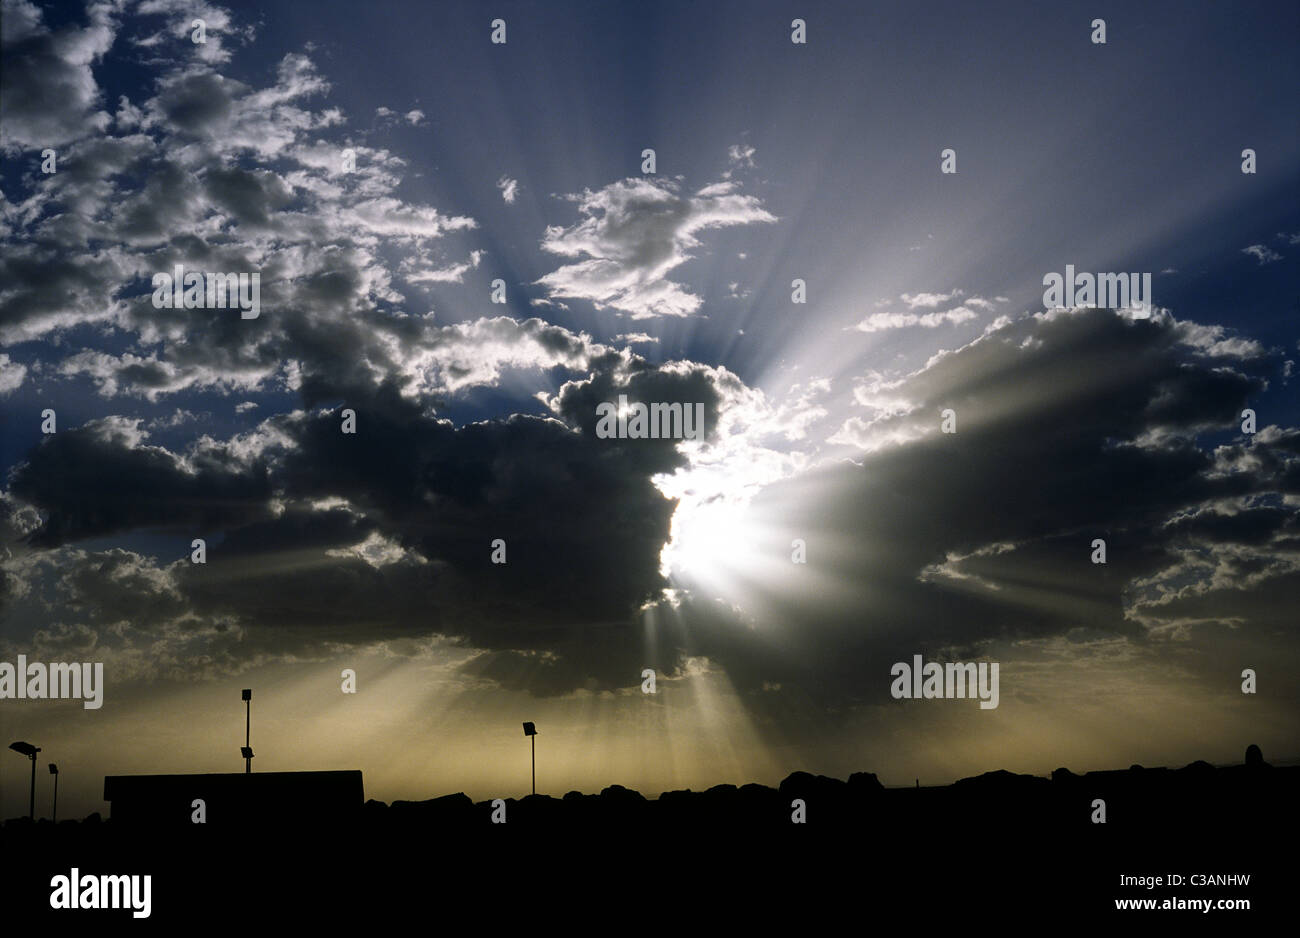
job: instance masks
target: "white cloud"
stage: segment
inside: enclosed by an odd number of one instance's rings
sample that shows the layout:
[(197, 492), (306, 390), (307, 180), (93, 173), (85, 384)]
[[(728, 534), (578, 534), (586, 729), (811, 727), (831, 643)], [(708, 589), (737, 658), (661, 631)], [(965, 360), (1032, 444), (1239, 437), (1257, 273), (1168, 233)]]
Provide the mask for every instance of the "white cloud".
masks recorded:
[(957, 324), (977, 318), (977, 314), (965, 306), (959, 306), (950, 310), (923, 314), (907, 313), (878, 313), (869, 315), (855, 327), (859, 331), (872, 332), (911, 327), (933, 328), (946, 324)]
[(25, 365), (11, 361), (7, 354), (0, 353), (0, 395), (5, 395), (19, 388), (23, 383), (27, 374), (27, 369)]
[(472, 269), (477, 268), (485, 252), (477, 250), (471, 252), (469, 260), (444, 269), (424, 269), (403, 274), (407, 280), (413, 282), (461, 282), (465, 273)]
[(755, 164), (753, 158), (756, 150), (753, 146), (746, 144), (731, 145), (728, 150), (728, 155), (729, 163), (735, 166), (754, 167)]
[(1270, 263), (1280, 260), (1282, 256), (1278, 253), (1261, 244), (1254, 244), (1242, 249), (1242, 253), (1245, 253), (1255, 257), (1261, 266)]
[[(163, 16), (169, 19), (162, 31), (133, 41), (136, 46), (152, 49), (159, 48), (168, 36), (201, 62), (210, 65), (222, 64), (230, 61), (231, 53), (224, 41), (229, 38), (246, 42), (254, 37), (254, 27), (236, 28), (228, 10), (201, 0), (145, 0), (135, 9), (139, 14)], [(196, 18), (203, 21), (203, 43), (193, 42), (195, 30), (193, 23)]]
[[(869, 315), (853, 328), (863, 332), (874, 332), (911, 327), (934, 328), (943, 325), (956, 325), (979, 317), (975, 310), (994, 311), (997, 305), (1009, 302), (1005, 296), (998, 296), (991, 300), (977, 295), (969, 296), (961, 304), (945, 310), (938, 308), (966, 296), (962, 289), (954, 289), (947, 293), (933, 293), (903, 294), (897, 299), (911, 310), (928, 309), (934, 311), (925, 313), (911, 312), (882, 312)], [(872, 305), (877, 309), (889, 306), (893, 301), (883, 297)]]
[(501, 315), (436, 328), (430, 322), (416, 339), (394, 344), (390, 351), (393, 358), (392, 369), (406, 379), (404, 392), (409, 395), (453, 393), (471, 387), (497, 384), (505, 367), (518, 369), (564, 367), (574, 370), (586, 370), (592, 359), (613, 351), (583, 334), (578, 334), (535, 318), (521, 322)]
[(964, 295), (960, 289), (955, 289), (947, 294), (936, 293), (902, 294), (901, 299), (909, 308), (934, 308)]
[(776, 221), (756, 197), (738, 194), (739, 183), (726, 181), (707, 186), (691, 195), (682, 196), (675, 181), (630, 178), (572, 196), (584, 218), (570, 227), (548, 226), (541, 247), (556, 255), (582, 259), (561, 267), (536, 281), (553, 297), (573, 297), (591, 300), (598, 309), (608, 307), (630, 313), (634, 319), (662, 316), (691, 316), (703, 301), (683, 285), (666, 279), (669, 272), (692, 258), (699, 232), (718, 227)]
[(617, 342), (623, 342), (628, 345), (646, 343), (658, 343), (660, 340), (645, 333), (626, 333), (615, 336), (612, 341)]
[(511, 204), (515, 201), (518, 191), (518, 181), (507, 176), (503, 175), (497, 182), (497, 187), (501, 190), (503, 199), (507, 204)]

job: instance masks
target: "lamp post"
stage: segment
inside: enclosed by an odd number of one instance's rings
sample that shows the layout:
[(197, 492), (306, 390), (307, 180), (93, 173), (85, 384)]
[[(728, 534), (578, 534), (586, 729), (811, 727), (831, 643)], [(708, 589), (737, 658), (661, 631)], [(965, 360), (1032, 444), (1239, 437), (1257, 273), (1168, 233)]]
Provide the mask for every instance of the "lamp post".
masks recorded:
[(532, 794), (536, 795), (535, 772), (535, 738), (537, 734), (534, 722), (523, 722), (523, 730), (526, 736), (530, 738), (532, 745)]
[(251, 761), (253, 754), (250, 745), (251, 713), (251, 689), (242, 689), (242, 698), (246, 705), (246, 742), (244, 747), (241, 747), (241, 755), (245, 758), (246, 766), (246, 774), (251, 774)]
[(59, 771), (56, 764), (50, 763), (48, 767), (50, 774), (54, 776), (53, 806), (52, 809), (52, 823), (57, 823), (57, 795)]
[(34, 820), (34, 802), (36, 755), (41, 749), (23, 741), (11, 743), (10, 749), (28, 757), (31, 761), (31, 790), (29, 802), (29, 819)]

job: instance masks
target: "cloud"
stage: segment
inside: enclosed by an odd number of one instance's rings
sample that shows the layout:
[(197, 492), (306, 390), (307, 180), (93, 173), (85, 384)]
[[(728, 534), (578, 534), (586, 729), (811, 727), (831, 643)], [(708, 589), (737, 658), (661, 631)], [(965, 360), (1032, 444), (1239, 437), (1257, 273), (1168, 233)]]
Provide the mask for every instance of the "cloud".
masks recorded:
[(502, 176), (497, 182), (497, 186), (501, 191), (504, 202), (508, 204), (513, 204), (517, 196), (518, 190), (518, 181), (507, 176)]
[[(711, 616), (693, 624), (693, 647), (725, 669), (741, 691), (775, 680), (830, 708), (884, 695), (885, 681), (863, 679), (914, 653), (972, 655), (994, 648), (1003, 661), (1028, 653), (1026, 644), (1066, 635), (1077, 643), (1107, 635), (1141, 647), (1156, 619), (1157, 583), (1186, 585), (1183, 557), (1228, 537), (1248, 554), (1256, 585), (1240, 575), (1217, 609), (1190, 596), (1176, 614), (1234, 623), (1260, 639), (1280, 618), (1277, 596), (1289, 588), (1292, 562), (1275, 564), (1270, 557), (1295, 556), (1300, 484), (1300, 434), (1278, 428), (1212, 450), (1197, 444), (1202, 434), (1236, 430), (1241, 409), (1280, 368), (1278, 356), (1254, 343), (1207, 343), (1203, 328), (1164, 316), (1138, 322), (1097, 309), (1013, 321), (893, 382), (876, 381), (868, 394), (875, 416), (847, 421), (838, 437), (857, 448), (852, 462), (825, 462), (766, 486), (750, 506), (754, 522), (745, 536), (755, 557), (782, 558), (796, 536), (818, 554), (814, 586), (774, 560), (754, 568), (739, 601), (759, 615), (756, 625)], [(1208, 669), (1227, 636), (1212, 630), (1203, 647), (1182, 644), (1166, 653)], [(1094, 537), (1105, 538), (1111, 553), (1106, 567), (1089, 562)], [(1225, 500), (1252, 506), (1244, 518), (1220, 518)], [(940, 433), (940, 410), (956, 411), (956, 433)], [(763, 644), (744, 638), (750, 629), (766, 635)]]
[(936, 293), (904, 294), (899, 298), (910, 308), (933, 308), (963, 296), (963, 291), (956, 289), (946, 294)]
[(20, 363), (12, 361), (7, 354), (0, 353), (0, 396), (10, 393), (21, 387), (27, 375), (27, 367)]
[[(877, 332), (910, 327), (935, 328), (942, 325), (955, 325), (978, 318), (975, 310), (992, 311), (999, 304), (1007, 302), (1007, 298), (999, 296), (992, 300), (979, 296), (968, 296), (961, 289), (955, 289), (948, 293), (937, 293), (903, 294), (897, 299), (910, 309), (931, 309), (936, 311), (925, 313), (909, 313), (886, 312), (870, 314), (853, 328), (863, 332)], [(885, 297), (873, 304), (877, 308), (888, 306), (891, 301)], [(937, 310), (942, 306), (964, 298), (960, 304), (946, 310)]]
[(1242, 253), (1248, 254), (1256, 258), (1261, 266), (1280, 260), (1283, 256), (1262, 244), (1254, 244), (1242, 249)]
[(22, 150), (62, 146), (105, 129), (111, 117), (101, 109), (102, 94), (91, 69), (110, 49), (118, 28), (114, 3), (94, 3), (86, 9), (87, 26), (67, 25), (53, 31), (45, 25), (41, 9), (26, 0), (4, 0), (0, 12), (4, 22), (3, 45), (0, 55), (0, 80), (5, 90), (0, 99), (0, 150), (13, 156)]
[(252, 520), (269, 512), (270, 489), (265, 465), (235, 466), (198, 454), (185, 459), (160, 447), (147, 445), (137, 419), (105, 418), (43, 438), (11, 476), (10, 493), (43, 513), (43, 524), (30, 538), (35, 546), (52, 547), (90, 537), (138, 529), (179, 529), (197, 532)]
[(405, 279), (411, 282), (461, 282), (465, 273), (477, 267), (485, 253), (481, 251), (472, 251), (468, 261), (444, 269), (407, 270), (404, 274)]
[[(157, 642), (159, 671), (238, 669), (250, 656), (319, 655), (328, 647), (442, 634), (481, 651), (468, 668), (478, 679), (542, 694), (626, 686), (649, 663), (669, 675), (692, 655), (726, 671), (740, 692), (780, 683), (782, 706), (833, 712), (883, 696), (887, 683), (863, 678), (915, 653), (971, 653), (990, 644), (1104, 636), (1141, 646), (1149, 632), (1195, 617), (1235, 616), (1236, 628), (1261, 629), (1277, 619), (1290, 565), (1269, 562), (1297, 538), (1298, 431), (1266, 427), (1250, 441), (1200, 449), (1198, 435), (1229, 426), (1279, 365), (1276, 354), (1223, 330), (1157, 316), (1140, 322), (1093, 310), (1042, 314), (1006, 323), (908, 375), (855, 389), (863, 405), (887, 394), (904, 403), (842, 427), (856, 460), (807, 462), (771, 441), (804, 441), (835, 387), (824, 378), (792, 390), (788, 407), (777, 408), (726, 370), (685, 362), (654, 365), (540, 321), (482, 320), (421, 333), (457, 366), (429, 386), (495, 381), (502, 363), (561, 363), (588, 371), (545, 400), (552, 417), (515, 416), (457, 427), (429, 412), (395, 380), (350, 391), (359, 433), (342, 435), (335, 407), (270, 416), (251, 434), (222, 441), (204, 437), (178, 453), (150, 443), (138, 420), (114, 417), (43, 440), (16, 472), (6, 517), (23, 517), (10, 542), (40, 548), (20, 561), (28, 593), (8, 599), (7, 635), (47, 628), (46, 641), (77, 639), (83, 625), (150, 674), (135, 649)], [(698, 584), (668, 594), (660, 557), (670, 540), (675, 498), (702, 510), (744, 489), (738, 509), (756, 518), (729, 550), (753, 559), (741, 591), (720, 603)], [(623, 394), (636, 400), (705, 404), (709, 440), (691, 449), (668, 440), (601, 440), (594, 435), (595, 404)], [(110, 532), (170, 530), (181, 540), (217, 528), (225, 534), (205, 567), (81, 549), (75, 543)], [(1214, 588), (1161, 601), (1193, 561), (1225, 571)], [(808, 542), (814, 579), (793, 580), (787, 553), (795, 536)], [(99, 594), (91, 571), (107, 562), (123, 590)], [(1111, 563), (1098, 569), (1086, 559), (1093, 536), (1107, 538)], [(509, 578), (490, 562), (490, 541), (507, 542)], [(957, 434), (938, 433), (938, 410), (948, 405), (958, 414)], [(660, 623), (649, 646), (639, 620), (649, 613)], [(124, 616), (130, 630), (102, 631)]]
[(871, 332), (916, 326), (931, 328), (946, 324), (958, 324), (977, 318), (977, 314), (965, 306), (959, 306), (951, 310), (922, 314), (878, 313), (869, 315), (855, 327), (858, 331)]
[[(555, 419), (519, 416), (456, 428), (386, 388), (348, 400), (357, 413), (358, 437), (342, 434), (334, 411), (302, 412), (269, 418), (256, 441), (198, 441), (182, 454), (149, 444), (137, 421), (114, 418), (58, 433), (35, 448), (13, 478), (12, 497), (40, 511), (41, 525), (20, 535), (42, 551), (28, 575), (36, 595), (7, 626), (7, 635), (31, 633), (56, 602), (67, 611), (60, 621), (96, 627), (115, 619), (85, 587), (67, 588), (68, 575), (92, 585), (107, 556), (102, 552), (65, 553), (74, 542), (123, 531), (173, 532), (181, 540), (220, 532), (203, 567), (181, 561), (166, 568), (118, 553), (114, 562), (151, 570), (151, 586), (134, 579), (129, 595), (136, 608), (154, 598), (167, 604), (167, 615), (130, 623), (135, 630), (168, 629), (180, 618), (238, 629), (244, 654), (312, 654), (328, 642), (356, 643), (433, 634), (460, 637), (477, 649), (515, 653), (542, 649), (572, 657), (554, 677), (553, 692), (591, 681), (615, 687), (640, 654), (639, 641), (626, 627), (640, 607), (663, 588), (659, 559), (674, 505), (651, 483), (653, 474), (684, 464), (670, 442), (648, 448), (601, 440)], [(657, 374), (644, 364), (624, 389), (685, 397), (710, 393), (707, 375)], [(508, 543), (509, 577), (489, 561), (493, 537)], [(62, 588), (55, 578), (54, 552), (64, 550)], [(111, 487), (88, 484), (94, 473), (116, 480)], [(609, 647), (612, 657), (593, 656), (592, 643)], [(562, 396), (570, 404), (580, 392), (575, 386)]]
[(584, 219), (569, 227), (549, 226), (540, 246), (550, 253), (581, 260), (561, 267), (537, 280), (550, 297), (589, 299), (598, 309), (611, 308), (630, 313), (633, 319), (692, 315), (703, 301), (683, 285), (666, 279), (667, 274), (692, 258), (699, 232), (718, 227), (777, 221), (756, 197), (739, 194), (739, 183), (722, 182), (707, 186), (690, 195), (682, 195), (674, 181), (630, 178), (572, 197)]
[(733, 168), (740, 167), (753, 168), (755, 164), (753, 157), (757, 150), (752, 146), (747, 144), (732, 145), (728, 149), (728, 162)]
[[(56, 177), (15, 177), (0, 214), (0, 340), (22, 347), (0, 358), (0, 392), (29, 404), (37, 393), (92, 390), (93, 417), (60, 413), (60, 433), (28, 442), (0, 496), (0, 645), (27, 649), (94, 648), (138, 676), (206, 677), (348, 647), (440, 635), (472, 658), (465, 674), (492, 685), (544, 694), (631, 687), (647, 665), (670, 676), (691, 660), (724, 674), (771, 728), (794, 715), (834, 719), (887, 693), (887, 665), (916, 653), (995, 653), (1020, 662), (1056, 641), (1075, 665), (1106, 644), (1204, 671), (1215, 654), (1285, 627), (1296, 584), (1300, 437), (1274, 424), (1242, 439), (1238, 415), (1286, 368), (1278, 353), (1225, 327), (1176, 321), (1165, 311), (1139, 322), (1096, 309), (993, 318), (1006, 298), (923, 292), (883, 301), (858, 329), (935, 328), (992, 314), (981, 336), (906, 373), (864, 373), (854, 382), (802, 376), (778, 399), (717, 364), (646, 361), (626, 347), (657, 342), (649, 333), (623, 331), (609, 344), (538, 318), (447, 316), (405, 296), (411, 284), (461, 281), (485, 255), (467, 245), (477, 221), (405, 197), (403, 159), (348, 135), (325, 78), (306, 54), (284, 56), (268, 81), (223, 75), (232, 38), (159, 66), (156, 85), (107, 116), (89, 69), (114, 51), (115, 7), (93, 7), (84, 25), (48, 30), (31, 4), (6, 0), (5, 56), (57, 56), (63, 98), (46, 100), (53, 131), (68, 133)], [(578, 220), (546, 229), (541, 245), (562, 264), (542, 277), (533, 308), (563, 311), (574, 297), (637, 318), (698, 314), (701, 288), (667, 279), (704, 250), (702, 231), (777, 219), (729, 178), (690, 192), (678, 179), (631, 178), (573, 196)], [(179, 262), (192, 269), (260, 271), (264, 313), (252, 322), (219, 310), (154, 309), (148, 277)], [(706, 441), (606, 440), (594, 436), (595, 406), (624, 394), (635, 400), (705, 405)], [(153, 3), (166, 22), (141, 48), (188, 42), (173, 25), (197, 4)], [(48, 118), (19, 106), (4, 119), (7, 146)], [(208, 564), (189, 563), (190, 539), (208, 538)], [(509, 576), (489, 559), (495, 538), (507, 542)], [(1110, 563), (1087, 562), (1092, 538), (1108, 540)], [(794, 538), (809, 548), (807, 568), (789, 563)], [(356, 411), (358, 433), (340, 433), (341, 408)], [(943, 408), (957, 412), (957, 434), (938, 431)], [(736, 147), (729, 165), (752, 165), (753, 148)], [(509, 205), (519, 184), (504, 176), (497, 184)]]
[[(252, 41), (256, 33), (252, 26), (238, 28), (227, 9), (201, 0), (143, 0), (134, 12), (146, 16), (163, 16), (169, 20), (162, 31), (132, 40), (136, 46), (150, 49), (158, 48), (169, 38), (201, 63), (215, 65), (227, 63), (233, 54), (226, 46), (227, 38), (242, 42)], [(203, 22), (202, 42), (194, 42), (196, 28), (193, 24), (197, 18)], [(150, 64), (159, 64), (170, 60), (159, 57)]]
[[(222, 75), (209, 64), (180, 58), (163, 67), (153, 95), (137, 107), (122, 99), (125, 135), (104, 134), (68, 144), (60, 153), (59, 173), (29, 180), (21, 211), (6, 211), (0, 256), (0, 341), (11, 344), (55, 339), (82, 325), (100, 326), (111, 339), (84, 347), (62, 341), (42, 348), (46, 376), (90, 379), (103, 397), (130, 395), (151, 399), (200, 390), (254, 392), (370, 382), (402, 366), (397, 355), (408, 332), (436, 328), (432, 322), (406, 317), (394, 280), (451, 282), (479, 264), (481, 250), (446, 258), (432, 244), (475, 227), (475, 220), (397, 198), (403, 162), (386, 151), (319, 137), (342, 119), (335, 109), (310, 110), (303, 102), (329, 88), (307, 57), (291, 53), (278, 63), (273, 83), (261, 89)], [(244, 323), (227, 311), (154, 309), (148, 279), (180, 263), (190, 270), (258, 272), (261, 279), (263, 316)], [(32, 41), (53, 42), (34, 19), (27, 25)], [(13, 383), (20, 370), (14, 365), (4, 379)], [(6, 43), (25, 34), (6, 29)], [(191, 9), (173, 3), (171, 13)], [(262, 165), (247, 166), (250, 154)]]
[(623, 342), (627, 344), (652, 344), (660, 341), (657, 337), (653, 337), (645, 333), (626, 333), (615, 336), (612, 341), (617, 342)]

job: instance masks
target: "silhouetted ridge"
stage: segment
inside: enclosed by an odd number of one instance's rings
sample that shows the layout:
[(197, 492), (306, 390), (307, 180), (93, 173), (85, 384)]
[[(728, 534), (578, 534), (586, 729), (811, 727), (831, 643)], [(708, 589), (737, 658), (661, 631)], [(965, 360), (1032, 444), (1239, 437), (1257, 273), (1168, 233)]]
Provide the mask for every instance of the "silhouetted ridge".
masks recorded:
[[(584, 907), (603, 896), (652, 891), (669, 882), (699, 886), (699, 895), (746, 897), (757, 908), (774, 897), (869, 895), (891, 902), (934, 903), (933, 883), (966, 891), (968, 900), (1004, 895), (1013, 881), (1016, 907), (1077, 915), (1100, 911), (1120, 894), (1118, 874), (1151, 871), (1255, 872), (1264, 853), (1242, 849), (1258, 831), (1286, 842), (1296, 831), (1300, 767), (1268, 767), (1256, 746), (1242, 765), (1217, 768), (1199, 761), (1179, 769), (1139, 768), (1075, 773), (1062, 766), (1048, 778), (995, 770), (942, 786), (885, 788), (875, 774), (857, 771), (845, 780), (800, 771), (789, 774), (776, 788), (754, 783), (665, 792), (654, 800), (616, 783), (593, 795), (575, 791), (474, 801), (462, 792), (418, 801), (361, 801), (360, 778), (321, 779), (323, 792), (343, 791), (357, 807), (337, 814), (282, 788), (284, 777), (260, 786), (222, 778), (206, 788), (213, 799), (206, 825), (191, 824), (189, 806), (173, 797), (210, 777), (113, 782), (114, 796), (156, 787), (181, 820), (166, 827), (140, 825), (141, 814), (58, 824), (12, 820), (0, 827), (0, 855), (17, 858), (8, 877), (16, 890), (48, 891), (51, 878), (72, 868), (108, 871), (143, 869), (154, 873), (155, 909), (180, 915), (211, 900), (213, 883), (239, 883), (274, 905), (287, 896), (375, 896), (397, 901), (473, 902), (489, 916), (508, 892), (554, 895)], [(251, 825), (222, 800), (226, 790), (271, 793), (273, 801), (257, 806)], [(1266, 876), (1230, 894), (1253, 896), (1270, 883)]]

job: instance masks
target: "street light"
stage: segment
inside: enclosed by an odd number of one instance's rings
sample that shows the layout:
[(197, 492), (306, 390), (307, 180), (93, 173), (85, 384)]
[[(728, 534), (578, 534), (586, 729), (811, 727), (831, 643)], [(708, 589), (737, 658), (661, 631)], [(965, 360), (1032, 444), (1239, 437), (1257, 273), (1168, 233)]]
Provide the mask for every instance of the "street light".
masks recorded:
[(532, 793), (536, 795), (535, 772), (535, 738), (537, 734), (534, 722), (523, 722), (523, 730), (526, 736), (530, 738), (532, 745)]
[(54, 776), (54, 786), (52, 816), (52, 823), (57, 823), (57, 795), (59, 770), (56, 764), (50, 763), (48, 767), (50, 774)]
[(11, 743), (9, 749), (31, 758), (31, 791), (29, 803), (29, 819), (34, 820), (34, 802), (36, 755), (42, 749), (22, 741)]
[(246, 702), (246, 742), (244, 747), (241, 747), (241, 755), (245, 758), (246, 764), (246, 774), (251, 774), (251, 761), (253, 754), (250, 744), (251, 710), (251, 689), (242, 689), (242, 700)]

